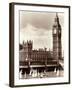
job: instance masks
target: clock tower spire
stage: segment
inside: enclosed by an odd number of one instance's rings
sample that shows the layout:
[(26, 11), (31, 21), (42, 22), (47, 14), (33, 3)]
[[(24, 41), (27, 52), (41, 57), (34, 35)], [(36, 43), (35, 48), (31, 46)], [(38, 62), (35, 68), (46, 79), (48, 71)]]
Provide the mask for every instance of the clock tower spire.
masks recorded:
[(56, 12), (56, 16), (54, 20), (54, 23), (52, 31), (53, 39), (53, 54), (54, 60), (60, 61), (58, 60), (61, 59), (62, 55), (61, 46), (61, 26), (59, 22), (58, 12), (57, 14)]

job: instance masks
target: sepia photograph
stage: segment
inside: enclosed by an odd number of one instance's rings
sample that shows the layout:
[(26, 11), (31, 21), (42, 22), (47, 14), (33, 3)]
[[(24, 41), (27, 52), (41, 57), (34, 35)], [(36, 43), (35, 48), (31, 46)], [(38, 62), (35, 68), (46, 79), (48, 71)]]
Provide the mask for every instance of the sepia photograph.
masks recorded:
[(31, 11), (21, 11), (19, 12), (20, 26), (20, 35), (19, 39), (20, 37), (19, 48), (19, 78), (22, 79), (40, 78), (59, 77), (63, 77), (64, 73), (64, 41), (63, 43), (64, 39), (63, 33), (64, 31), (64, 13), (58, 12), (59, 13), (55, 12), (39, 12), (35, 11), (37, 12)]
[(9, 81), (10, 87), (14, 87), (29, 86), (50, 85), (65, 84), (69, 84), (70, 82), (70, 6), (55, 5), (37, 4), (19, 3), (10, 3), (10, 61), (9, 68), (10, 66), (9, 78), (10, 76)]

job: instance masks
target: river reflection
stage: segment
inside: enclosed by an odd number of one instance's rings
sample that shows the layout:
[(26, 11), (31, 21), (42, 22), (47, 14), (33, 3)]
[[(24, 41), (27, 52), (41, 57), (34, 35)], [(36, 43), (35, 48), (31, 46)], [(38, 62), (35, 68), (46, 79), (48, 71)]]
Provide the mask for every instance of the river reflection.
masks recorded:
[(40, 72), (36, 69), (31, 69), (29, 73), (24, 72), (26, 73), (22, 73), (22, 71), (21, 69), (19, 74), (21, 75), (19, 75), (20, 79), (27, 79), (36, 78), (40, 78), (53, 77), (63, 77), (64, 73), (64, 71), (62, 70), (58, 70), (54, 69), (54, 71), (45, 71), (45, 70)]

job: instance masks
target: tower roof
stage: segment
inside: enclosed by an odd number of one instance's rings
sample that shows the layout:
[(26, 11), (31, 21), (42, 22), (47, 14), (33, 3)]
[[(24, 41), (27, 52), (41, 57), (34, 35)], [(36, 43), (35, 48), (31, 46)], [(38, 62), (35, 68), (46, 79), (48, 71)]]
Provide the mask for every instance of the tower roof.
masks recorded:
[(61, 27), (59, 21), (58, 13), (56, 11), (56, 15), (54, 19), (54, 25), (52, 26), (57, 27), (55, 26)]
[(59, 20), (58, 13), (56, 13), (55, 22), (57, 22), (59, 25)]

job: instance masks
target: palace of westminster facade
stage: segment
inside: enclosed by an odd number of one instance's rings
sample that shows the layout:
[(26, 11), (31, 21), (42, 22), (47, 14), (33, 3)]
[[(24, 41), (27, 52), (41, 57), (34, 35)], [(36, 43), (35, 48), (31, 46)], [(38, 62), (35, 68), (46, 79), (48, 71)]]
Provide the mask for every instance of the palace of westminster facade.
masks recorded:
[(48, 50), (50, 51), (48, 51), (46, 48), (37, 50), (33, 50), (33, 42), (31, 40), (26, 42), (23, 41), (22, 47), (23, 47), (19, 52), (19, 65), (25, 67), (25, 66), (36, 65), (42, 65), (43, 67), (47, 65), (49, 67), (55, 67), (59, 65), (59, 60), (62, 59), (62, 53), (61, 38), (61, 26), (59, 22), (59, 18), (56, 12), (56, 16), (54, 20), (54, 24), (52, 28), (53, 43), (53, 51)]

